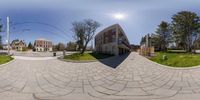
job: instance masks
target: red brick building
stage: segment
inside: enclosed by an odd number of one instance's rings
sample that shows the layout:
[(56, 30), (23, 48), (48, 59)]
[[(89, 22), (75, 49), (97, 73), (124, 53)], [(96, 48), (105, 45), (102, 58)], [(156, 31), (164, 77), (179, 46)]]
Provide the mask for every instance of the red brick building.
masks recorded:
[(118, 55), (124, 54), (130, 52), (130, 46), (127, 36), (126, 37), (125, 33), (119, 24), (115, 24), (106, 28), (100, 32), (95, 36), (95, 50), (96, 52), (109, 54)]
[(36, 41), (35, 39), (34, 47), (36, 51), (52, 51), (52, 49), (53, 45), (51, 41), (44, 39), (37, 39)]

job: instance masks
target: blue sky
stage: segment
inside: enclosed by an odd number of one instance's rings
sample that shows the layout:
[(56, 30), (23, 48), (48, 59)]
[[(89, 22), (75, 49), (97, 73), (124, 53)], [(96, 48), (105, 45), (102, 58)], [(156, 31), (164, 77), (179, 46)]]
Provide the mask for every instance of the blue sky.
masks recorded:
[[(71, 31), (72, 25), (70, 24), (74, 21), (79, 21), (90, 18), (100, 22), (102, 26), (96, 31), (98, 32), (108, 26), (116, 23), (120, 24), (126, 33), (128, 37), (131, 44), (139, 44), (141, 37), (148, 33), (154, 33), (157, 26), (162, 20), (165, 21), (171, 22), (171, 16), (182, 10), (187, 10), (195, 12), (200, 16), (200, 9), (199, 11), (200, 1), (198, 0), (0, 0), (0, 17), (3, 24), (4, 25), (3, 30), (6, 31), (6, 16), (10, 16), (11, 22), (11, 40), (16, 39), (23, 39), (28, 43), (33, 41), (38, 38), (45, 38), (51, 40), (55, 43), (61, 42), (66, 43), (73, 40), (73, 32)], [(114, 19), (112, 15), (117, 13), (121, 13), (126, 15), (124, 19), (120, 20)], [(4, 32), (0, 32), (3, 37), (3, 41), (5, 44), (6, 33)]]

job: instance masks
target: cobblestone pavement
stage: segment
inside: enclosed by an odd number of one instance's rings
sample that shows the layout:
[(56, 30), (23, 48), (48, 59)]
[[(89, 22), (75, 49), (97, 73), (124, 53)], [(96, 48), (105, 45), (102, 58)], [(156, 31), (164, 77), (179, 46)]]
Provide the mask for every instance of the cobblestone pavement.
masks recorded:
[[(200, 96), (200, 68), (180, 69), (168, 68), (152, 62), (145, 58), (135, 53), (131, 53), (124, 61), (115, 68), (113, 68), (103, 62), (80, 63), (64, 62), (57, 59), (41, 60), (27, 60), (17, 59), (7, 64), (0, 67), (0, 96), (1, 100), (162, 100), (199, 100)], [(119, 62), (119, 59), (124, 56), (119, 57), (112, 58), (107, 60), (114, 60), (109, 62)]]

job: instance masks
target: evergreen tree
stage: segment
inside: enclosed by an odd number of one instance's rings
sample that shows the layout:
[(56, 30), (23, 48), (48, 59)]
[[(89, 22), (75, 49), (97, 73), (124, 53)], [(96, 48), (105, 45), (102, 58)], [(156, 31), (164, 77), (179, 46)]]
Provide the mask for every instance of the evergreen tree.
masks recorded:
[(33, 46), (31, 42), (29, 42), (28, 47), (29, 49), (33, 49)]
[(171, 38), (170, 25), (170, 24), (164, 21), (162, 21), (158, 26), (157, 31), (156, 29), (156, 33), (157, 37), (156, 35), (157, 39), (156, 37), (157, 41), (157, 45), (160, 49), (162, 51), (167, 51), (167, 48)]
[(199, 35), (199, 32), (198, 31), (200, 27), (199, 23), (200, 21), (200, 19), (196, 13), (188, 11), (183, 11), (179, 12), (172, 17), (172, 22), (173, 36), (176, 38), (174, 38), (177, 43), (181, 43), (183, 45), (184, 49), (186, 49), (187, 52), (192, 52), (192, 47), (194, 47), (194, 45)]

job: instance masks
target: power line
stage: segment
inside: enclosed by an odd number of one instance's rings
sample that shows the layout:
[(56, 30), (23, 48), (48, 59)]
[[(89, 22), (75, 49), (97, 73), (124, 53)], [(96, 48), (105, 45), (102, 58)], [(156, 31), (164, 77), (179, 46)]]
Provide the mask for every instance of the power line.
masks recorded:
[(14, 26), (24, 24), (39, 24), (48, 26), (57, 30), (63, 33), (67, 33), (63, 36), (67, 35), (67, 38), (71, 37), (67, 34), (68, 33), (58, 27), (55, 26), (47, 23), (39, 22), (23, 22), (21, 23), (17, 23), (11, 24)]

